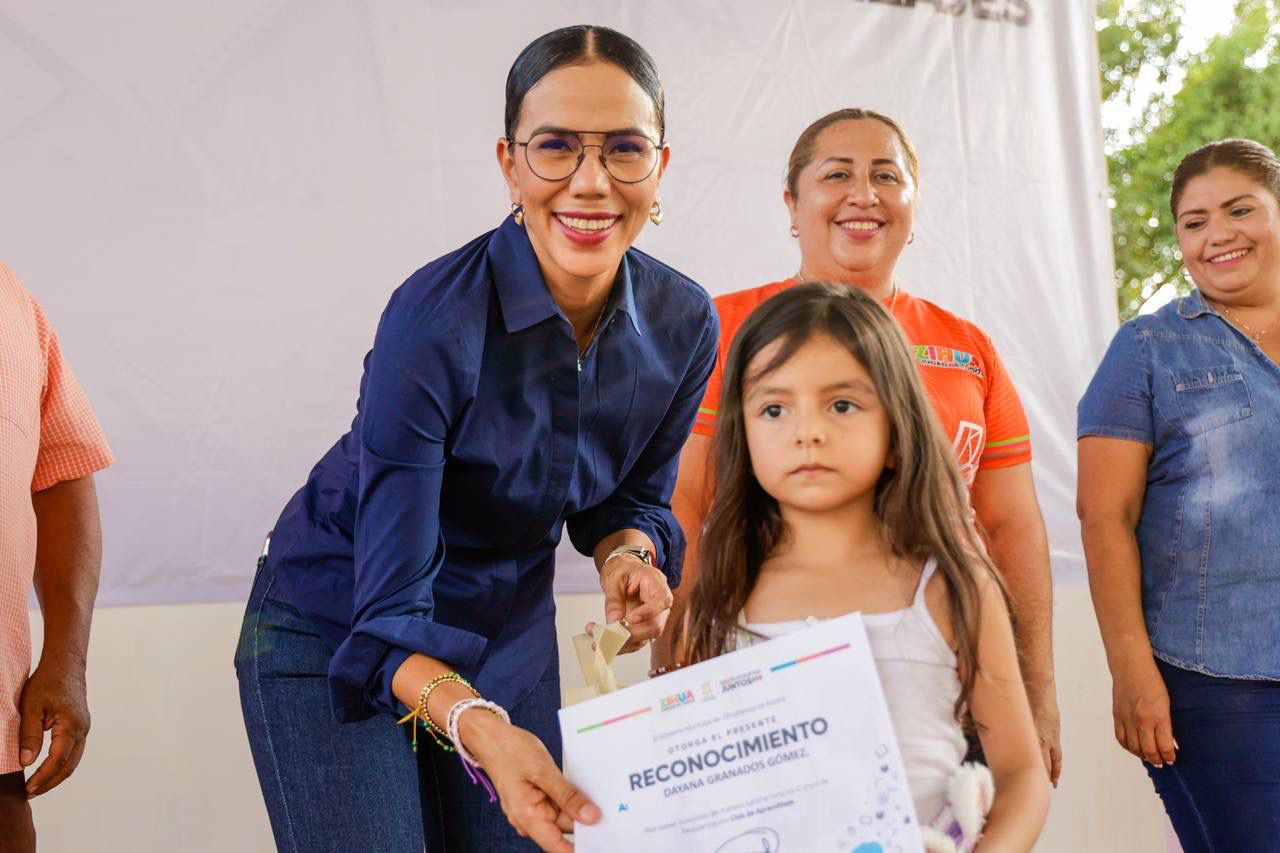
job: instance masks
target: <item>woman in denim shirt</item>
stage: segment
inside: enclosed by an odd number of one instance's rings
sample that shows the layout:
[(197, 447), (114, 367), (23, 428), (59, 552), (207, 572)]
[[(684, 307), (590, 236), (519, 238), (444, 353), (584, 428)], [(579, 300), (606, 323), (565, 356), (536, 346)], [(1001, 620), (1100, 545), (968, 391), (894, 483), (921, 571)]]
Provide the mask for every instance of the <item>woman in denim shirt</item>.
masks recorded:
[(1259, 851), (1280, 849), (1280, 504), (1280, 167), (1274, 152), (1251, 140), (1225, 140), (1204, 146), (1183, 159), (1172, 180), (1171, 206), (1184, 263), (1197, 288), (1156, 312), (1122, 325), (1078, 408), (1079, 510), (1092, 594), (1112, 676), (1115, 736), (1126, 749), (1143, 759), (1185, 851)]

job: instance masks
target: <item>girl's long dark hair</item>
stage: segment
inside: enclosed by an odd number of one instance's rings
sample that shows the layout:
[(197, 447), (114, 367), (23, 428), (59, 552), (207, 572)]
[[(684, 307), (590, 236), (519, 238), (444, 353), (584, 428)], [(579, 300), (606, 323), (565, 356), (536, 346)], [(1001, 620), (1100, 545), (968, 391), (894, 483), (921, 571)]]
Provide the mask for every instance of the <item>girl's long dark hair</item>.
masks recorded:
[[(897, 556), (915, 561), (935, 557), (946, 586), (962, 688), (955, 709), (958, 717), (970, 696), (977, 671), (977, 649), (981, 614), (979, 572), (999, 583), (972, 524), (966, 485), (924, 390), (907, 343), (895, 321), (877, 301), (858, 288), (819, 282), (795, 286), (769, 299), (750, 315), (733, 340), (725, 367), (713, 455), (714, 497), (701, 538), (698, 579), (690, 597), (688, 623), (678, 627), (677, 646), (691, 664), (734, 649), (739, 618), (764, 562), (788, 535), (777, 502), (763, 490), (753, 475), (746, 439), (743, 403), (745, 387), (780, 367), (813, 337), (824, 334), (846, 348), (868, 371), (890, 421), (890, 453), (895, 465), (886, 468), (875, 488), (875, 511), (891, 549)], [(749, 377), (747, 367), (761, 351), (780, 339), (782, 345), (769, 363)]]

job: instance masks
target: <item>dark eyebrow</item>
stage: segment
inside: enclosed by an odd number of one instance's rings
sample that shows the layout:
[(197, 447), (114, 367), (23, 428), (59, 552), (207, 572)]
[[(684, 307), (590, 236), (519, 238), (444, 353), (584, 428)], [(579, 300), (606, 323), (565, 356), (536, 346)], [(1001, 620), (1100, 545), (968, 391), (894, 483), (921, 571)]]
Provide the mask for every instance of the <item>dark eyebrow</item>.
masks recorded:
[(649, 134), (641, 128), (631, 127), (607, 130), (574, 130), (558, 126), (546, 125), (541, 125), (536, 127), (529, 132), (529, 139), (540, 133), (550, 133), (586, 135), (597, 134), (607, 136), (630, 135), (639, 135), (648, 138)]
[[(1257, 200), (1257, 196), (1251, 193), (1246, 193), (1228, 200), (1220, 205), (1220, 209), (1227, 209), (1246, 198)], [(1178, 214), (1178, 220), (1184, 216), (1192, 214), (1198, 214), (1202, 215), (1207, 214), (1207, 210), (1197, 208), (1197, 209), (1187, 210)]]

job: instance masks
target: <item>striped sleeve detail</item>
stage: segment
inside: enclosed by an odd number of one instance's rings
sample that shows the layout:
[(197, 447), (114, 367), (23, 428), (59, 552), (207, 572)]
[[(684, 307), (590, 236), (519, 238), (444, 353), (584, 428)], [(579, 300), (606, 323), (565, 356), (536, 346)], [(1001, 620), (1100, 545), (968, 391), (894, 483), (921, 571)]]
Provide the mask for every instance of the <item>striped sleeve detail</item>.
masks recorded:
[(705, 414), (699, 411), (692, 428), (692, 433), (710, 438), (715, 436), (717, 425), (717, 419), (714, 413), (710, 414)]
[(1030, 450), (1030, 434), (997, 441), (990, 442), (985, 445), (982, 457), (983, 461), (999, 459), (1028, 454)]

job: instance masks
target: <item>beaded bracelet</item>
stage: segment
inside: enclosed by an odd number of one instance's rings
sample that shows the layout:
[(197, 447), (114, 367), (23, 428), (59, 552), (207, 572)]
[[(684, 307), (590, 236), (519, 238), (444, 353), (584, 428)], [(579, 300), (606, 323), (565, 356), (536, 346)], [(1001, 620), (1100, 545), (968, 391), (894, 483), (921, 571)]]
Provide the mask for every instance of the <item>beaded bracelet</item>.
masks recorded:
[(448, 739), (448, 732), (435, 724), (430, 717), (428, 711), (428, 703), (431, 692), (440, 685), (450, 681), (460, 683), (478, 699), (480, 694), (468, 681), (455, 671), (449, 671), (428, 681), (421, 690), (416, 708), (400, 720), (399, 725), (414, 719), (412, 746), (413, 751), (417, 753), (417, 731), (419, 723), (423, 725), (441, 749), (451, 752), (456, 750), (451, 744), (441, 737)]
[(481, 783), (488, 793), (491, 803), (497, 800), (496, 792), (477, 761), (465, 748), (458, 731), (459, 721), (464, 712), (473, 708), (483, 708), (510, 725), (509, 713), (499, 704), (477, 697), (472, 699), (462, 700), (454, 704), (448, 713), (447, 722), (448, 735), (470, 779), (473, 784)]

